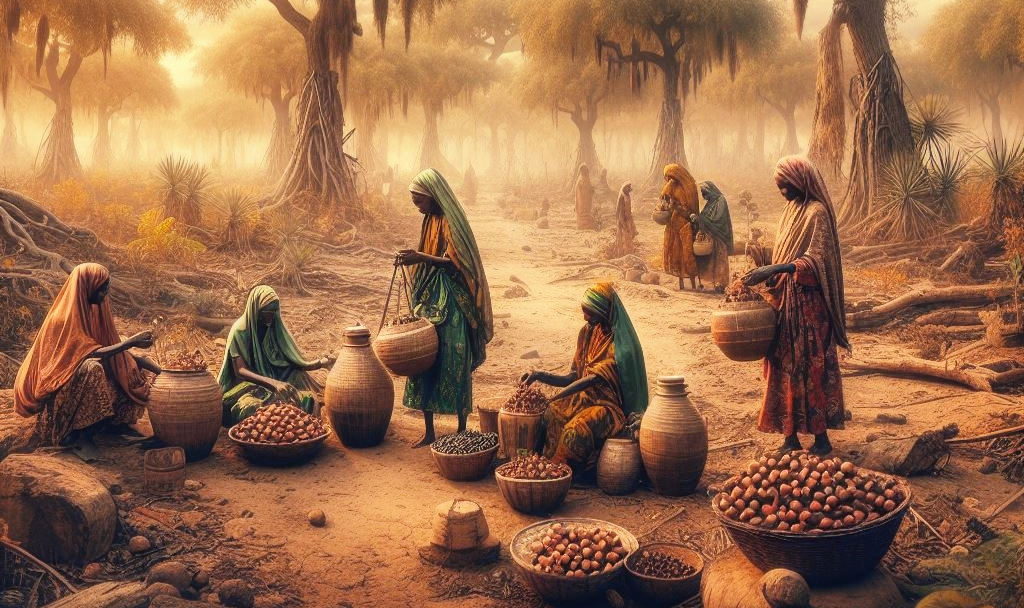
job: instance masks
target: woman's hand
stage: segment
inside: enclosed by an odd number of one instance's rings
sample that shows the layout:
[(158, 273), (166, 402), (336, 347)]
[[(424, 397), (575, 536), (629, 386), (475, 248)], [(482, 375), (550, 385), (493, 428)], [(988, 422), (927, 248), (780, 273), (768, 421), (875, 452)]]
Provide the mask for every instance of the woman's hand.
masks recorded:
[(697, 215), (693, 213), (691, 213), (689, 217), (689, 221), (692, 223), (697, 223), (698, 219)]
[(523, 374), (519, 379), (519, 383), (528, 386), (534, 382), (538, 379), (539, 372), (535, 371), (531, 371)]
[(321, 369), (332, 367), (336, 360), (336, 356), (328, 354), (322, 358), (318, 361), (320, 370)]
[(138, 333), (130, 337), (126, 342), (130, 347), (147, 349), (151, 347), (154, 341), (153, 331), (146, 330)]
[(749, 286), (763, 283), (778, 274), (795, 272), (796, 268), (794, 264), (774, 264), (753, 269), (745, 274), (742, 279), (744, 285)]
[(397, 252), (395, 260), (395, 266), (399, 265), (404, 266), (422, 263), (426, 261), (424, 254), (415, 250), (409, 249), (405, 249)]
[(278, 381), (274, 380), (272, 384), (275, 393), (280, 397), (296, 403), (298, 402), (300, 398), (299, 391), (292, 385), (283, 381)]

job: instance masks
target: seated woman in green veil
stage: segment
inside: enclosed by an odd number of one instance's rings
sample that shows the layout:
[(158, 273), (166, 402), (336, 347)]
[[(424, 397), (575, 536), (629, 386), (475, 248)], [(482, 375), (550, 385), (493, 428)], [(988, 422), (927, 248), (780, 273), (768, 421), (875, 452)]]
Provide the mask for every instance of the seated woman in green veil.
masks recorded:
[(224, 394), (223, 405), (223, 426), (231, 426), (250, 416), (261, 406), (274, 402), (293, 403), (309, 413), (314, 413), (316, 394), (322, 393), (322, 386), (307, 372), (327, 367), (333, 363), (333, 358), (327, 357), (312, 361), (305, 360), (281, 317), (279, 297), (271, 287), (259, 284), (250, 291), (242, 316), (233, 324), (228, 337), (223, 364), (218, 379)]

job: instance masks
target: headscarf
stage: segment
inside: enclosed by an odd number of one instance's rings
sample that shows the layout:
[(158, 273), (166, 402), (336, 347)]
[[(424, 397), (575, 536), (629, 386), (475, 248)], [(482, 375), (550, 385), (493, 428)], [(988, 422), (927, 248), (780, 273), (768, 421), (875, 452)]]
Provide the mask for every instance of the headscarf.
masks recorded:
[(728, 204), (724, 196), (714, 183), (709, 181), (700, 182), (700, 190), (705, 199), (706, 203), (698, 216), (699, 229), (715, 239), (726, 244), (728, 253), (733, 251), (733, 231)]
[[(431, 197), (440, 207), (450, 232), (450, 236), (456, 255), (452, 260), (463, 279), (473, 299), (481, 321), (479, 330), (484, 343), (489, 342), (493, 335), (493, 318), (488, 284), (475, 238), (463, 209), (445, 178), (435, 169), (429, 168), (420, 172), (409, 186), (409, 191)], [(429, 269), (424, 263), (415, 266), (413, 281), (418, 284), (425, 276)], [(424, 250), (427, 227), (432, 218), (428, 214), (424, 219), (419, 246), (420, 251)]]
[(585, 291), (582, 305), (584, 309), (604, 321), (611, 329), (613, 341), (615, 362), (620, 378), (620, 387), (623, 411), (627, 414), (631, 412), (644, 413), (648, 404), (648, 391), (645, 361), (640, 343), (629, 316), (616, 292), (610, 283), (599, 283)]
[(662, 197), (668, 197), (677, 202), (683, 207), (688, 222), (689, 213), (697, 213), (698, 207), (698, 194), (695, 180), (685, 168), (677, 164), (669, 164), (664, 168), (665, 185), (662, 192)]
[(240, 356), (251, 371), (260, 375), (277, 380), (285, 380), (289, 371), (311, 365), (302, 356), (292, 336), (283, 322), (279, 306), (274, 312), (274, 320), (264, 331), (260, 331), (260, 311), (272, 304), (281, 302), (273, 289), (266, 285), (257, 285), (249, 292), (243, 313), (233, 324), (228, 335), (223, 363), (217, 380), (225, 393), (242, 380), (236, 376), (232, 356)]
[(775, 179), (789, 183), (804, 194), (804, 200), (789, 201), (781, 217), (773, 253), (772, 264), (792, 263), (802, 257), (809, 261), (821, 286), (832, 323), (833, 336), (839, 346), (850, 349), (846, 331), (844, 285), (836, 217), (835, 211), (823, 179), (818, 171), (808, 159), (798, 156), (786, 156), (778, 161), (775, 171)]
[[(109, 272), (102, 264), (84, 263), (74, 268), (58, 293), (17, 373), (14, 390), (16, 411), (23, 416), (38, 414), (43, 408), (44, 401), (68, 382), (82, 362), (98, 349), (116, 344), (120, 341), (107, 297), (96, 305), (89, 303), (89, 297), (110, 280)], [(126, 351), (103, 359), (103, 363), (109, 377), (136, 403), (145, 404), (148, 400), (149, 388), (133, 356)]]

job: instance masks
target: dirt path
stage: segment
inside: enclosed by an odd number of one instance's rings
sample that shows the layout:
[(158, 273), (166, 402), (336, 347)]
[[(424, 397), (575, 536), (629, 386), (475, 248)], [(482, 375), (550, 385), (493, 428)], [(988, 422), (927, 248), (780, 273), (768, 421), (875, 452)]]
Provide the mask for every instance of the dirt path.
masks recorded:
[[(215, 580), (241, 574), (262, 590), (258, 605), (472, 607), (535, 605), (536, 599), (516, 582), (507, 552), (494, 566), (456, 571), (422, 564), (416, 548), (427, 541), (435, 504), (460, 496), (481, 504), (493, 533), (506, 544), (517, 529), (539, 519), (516, 513), (504, 503), (492, 479), (458, 484), (439, 477), (428, 451), (408, 448), (422, 430), (419, 416), (400, 407), (401, 380), (391, 428), (383, 445), (365, 450), (346, 450), (332, 436), (318, 460), (298, 468), (272, 469), (248, 466), (223, 434), (212, 457), (188, 467), (188, 477), (202, 485), (178, 501), (149, 502), (141, 493), (142, 451), (134, 447), (102, 446), (107, 460), (97, 466), (105, 480), (125, 488), (118, 498), (132, 525), (165, 539), (183, 560), (212, 571)], [(568, 366), (581, 318), (579, 303), (584, 289), (597, 278), (618, 278), (598, 271), (591, 279), (558, 280), (579, 270), (566, 261), (588, 260), (600, 237), (575, 231), (566, 208), (555, 205), (549, 231), (503, 219), (493, 196), (469, 210), (491, 284), (496, 326), (487, 361), (474, 375), (476, 404), (503, 400), (514, 378), (531, 368), (558, 369)], [(756, 446), (711, 455), (701, 486), (718, 484), (762, 449), (780, 440), (752, 430), (761, 395), (760, 363), (733, 363), (718, 353), (705, 329), (719, 297), (621, 281), (617, 286), (643, 344), (650, 380), (666, 374), (685, 374), (696, 402), (708, 418), (712, 444), (753, 436)], [(871, 432), (916, 433), (956, 420), (965, 433), (1000, 426), (998, 415), (1021, 408), (1015, 398), (970, 393), (951, 386), (871, 376), (847, 377), (845, 393), (854, 420), (832, 436), (839, 453)], [(284, 297), (282, 311), (302, 347), (311, 353), (337, 349), (343, 328), (358, 318), (375, 330), (391, 268), (389, 259), (372, 256), (330, 259), (333, 269), (363, 285), (357, 292), (337, 294), (336, 299)], [(597, 517), (619, 523), (640, 536), (682, 506), (686, 510), (650, 537), (667, 540), (715, 539), (705, 490), (686, 498), (668, 499), (644, 490), (616, 499), (592, 487), (574, 487), (557, 515)], [(1001, 502), (1016, 488), (995, 476), (981, 477), (972, 460), (956, 454), (947, 468), (937, 477), (912, 480), (919, 498), (945, 493), (976, 498), (985, 509)], [(652, 253), (660, 247), (660, 229), (647, 219), (650, 211), (638, 204), (637, 215), (641, 243)], [(909, 424), (898, 428), (872, 422), (883, 404), (907, 415)], [(881, 337), (854, 335), (855, 348), (876, 352), (885, 347)], [(1007, 509), (999, 525), (1024, 524), (1024, 504)], [(326, 511), (328, 524), (323, 529), (309, 526), (305, 514), (314, 507)], [(415, 242), (418, 224), (411, 215), (409, 231), (395, 237), (395, 248)], [(505, 298), (514, 276), (529, 289), (527, 297)], [(940, 395), (953, 396), (921, 405), (901, 405)], [(454, 430), (454, 419), (441, 418), (439, 431)], [(521, 355), (536, 350), (539, 358), (523, 359)]]

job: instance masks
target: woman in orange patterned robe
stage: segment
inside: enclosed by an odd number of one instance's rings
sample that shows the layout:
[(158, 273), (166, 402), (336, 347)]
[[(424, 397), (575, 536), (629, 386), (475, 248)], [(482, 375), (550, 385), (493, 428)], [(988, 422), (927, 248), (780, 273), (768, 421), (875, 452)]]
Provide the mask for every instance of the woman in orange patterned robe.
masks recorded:
[(699, 206), (696, 182), (686, 169), (676, 163), (665, 166), (664, 172), (665, 184), (661, 196), (663, 202), (667, 203), (672, 211), (669, 221), (665, 228), (663, 247), (663, 265), (666, 272), (679, 278), (680, 291), (684, 288), (683, 278), (689, 277), (691, 289), (697, 289), (699, 278), (696, 256), (693, 251), (693, 244), (696, 230), (695, 225)]

